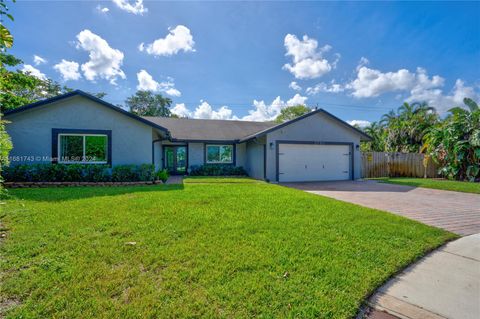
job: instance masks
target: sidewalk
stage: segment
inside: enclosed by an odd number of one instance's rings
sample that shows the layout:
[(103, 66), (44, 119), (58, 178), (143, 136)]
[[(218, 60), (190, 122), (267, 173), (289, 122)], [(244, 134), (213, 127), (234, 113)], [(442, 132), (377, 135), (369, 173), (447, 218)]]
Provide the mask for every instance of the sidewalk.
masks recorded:
[(378, 290), (376, 294), (370, 299), (369, 303), (374, 309), (387, 312), (400, 318), (413, 319), (442, 319), (446, 318), (453, 319), (480, 319), (480, 234), (474, 234), (454, 241), (428, 255), (409, 267)]

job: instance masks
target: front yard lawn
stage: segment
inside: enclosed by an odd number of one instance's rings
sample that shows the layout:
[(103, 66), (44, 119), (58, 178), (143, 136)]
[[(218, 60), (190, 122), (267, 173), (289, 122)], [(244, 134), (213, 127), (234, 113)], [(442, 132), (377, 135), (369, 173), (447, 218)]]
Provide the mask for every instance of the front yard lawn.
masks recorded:
[(286, 317), (309, 318), (352, 318), (366, 297), (394, 273), (428, 251), (455, 237), (453, 234), (384, 212), (366, 208), (284, 187), (250, 180), (222, 183), (222, 179), (189, 180), (183, 185), (170, 185), (104, 188), (99, 187), (77, 188), (17, 189), (9, 191), (15, 197), (2, 206), (1, 219), (7, 235), (0, 244), (0, 303), (7, 318), (150, 318), (173, 317), (271, 318)]
[(379, 180), (383, 182), (403, 185), (436, 189), (453, 191), (471, 193), (475, 193), (480, 194), (480, 183), (447, 180), (443, 179), (434, 179), (412, 178), (380, 178)]

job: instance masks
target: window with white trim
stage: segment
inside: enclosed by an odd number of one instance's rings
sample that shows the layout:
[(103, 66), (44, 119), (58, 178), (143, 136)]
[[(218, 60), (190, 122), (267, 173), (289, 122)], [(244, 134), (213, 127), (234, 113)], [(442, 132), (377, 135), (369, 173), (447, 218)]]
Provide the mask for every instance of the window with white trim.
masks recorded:
[(108, 148), (108, 136), (101, 134), (58, 134), (58, 163), (71, 163), (94, 164), (107, 164)]
[(206, 163), (211, 164), (229, 164), (233, 163), (233, 145), (206, 145)]

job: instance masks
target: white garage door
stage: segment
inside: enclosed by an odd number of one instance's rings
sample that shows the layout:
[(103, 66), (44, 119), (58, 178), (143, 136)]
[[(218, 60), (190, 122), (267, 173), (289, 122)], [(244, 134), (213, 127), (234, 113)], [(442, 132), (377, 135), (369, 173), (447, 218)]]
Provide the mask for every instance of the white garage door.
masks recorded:
[(347, 180), (351, 178), (350, 165), (350, 145), (328, 145), (306, 144), (279, 144), (279, 171), (279, 182), (321, 181), (342, 180)]

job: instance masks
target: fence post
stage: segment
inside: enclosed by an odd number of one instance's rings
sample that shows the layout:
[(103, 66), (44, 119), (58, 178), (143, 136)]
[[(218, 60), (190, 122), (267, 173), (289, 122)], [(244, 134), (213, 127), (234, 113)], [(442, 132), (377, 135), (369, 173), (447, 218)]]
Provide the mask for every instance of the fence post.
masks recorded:
[(391, 163), (390, 158), (390, 153), (386, 152), (388, 153), (385, 153), (385, 155), (387, 158), (387, 177), (391, 177), (390, 175), (391, 171), (390, 164)]

